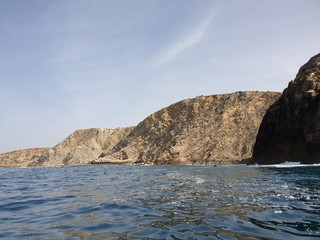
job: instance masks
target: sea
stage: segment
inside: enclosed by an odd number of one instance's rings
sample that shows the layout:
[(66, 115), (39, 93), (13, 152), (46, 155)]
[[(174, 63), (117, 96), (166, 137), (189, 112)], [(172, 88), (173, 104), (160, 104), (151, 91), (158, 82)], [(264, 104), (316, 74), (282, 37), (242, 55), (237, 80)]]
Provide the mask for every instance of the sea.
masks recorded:
[(285, 164), (268, 166), (224, 165), (160, 165), (146, 166), (102, 165), (52, 168), (0, 168), (0, 239), (131, 239), (185, 239), (189, 240), (198, 239), (320, 239), (320, 165)]

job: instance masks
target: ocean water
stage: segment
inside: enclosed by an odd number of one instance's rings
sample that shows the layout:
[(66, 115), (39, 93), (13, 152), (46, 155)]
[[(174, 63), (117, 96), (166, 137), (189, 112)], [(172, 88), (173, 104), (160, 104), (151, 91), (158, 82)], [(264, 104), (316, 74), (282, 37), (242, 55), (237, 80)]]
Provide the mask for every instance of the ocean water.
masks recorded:
[(100, 165), (91, 166), (56, 168), (7, 168), (0, 168), (0, 239), (167, 239), (289, 239), (320, 239), (320, 166), (297, 166), (293, 165), (261, 167), (240, 165), (218, 166), (141, 166)]

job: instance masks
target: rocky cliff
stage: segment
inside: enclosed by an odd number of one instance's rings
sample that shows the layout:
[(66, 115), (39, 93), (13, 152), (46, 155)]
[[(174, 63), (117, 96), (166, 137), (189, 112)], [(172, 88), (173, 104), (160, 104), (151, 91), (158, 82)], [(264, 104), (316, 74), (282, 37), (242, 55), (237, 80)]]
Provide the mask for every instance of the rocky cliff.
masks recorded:
[(259, 126), (267, 108), (281, 95), (279, 93), (269, 92), (235, 92), (237, 93), (219, 95), (203, 96), (178, 102), (151, 115), (136, 126), (129, 135), (123, 139), (110, 150), (102, 153), (99, 158), (95, 159), (92, 163), (104, 163), (117, 161), (121, 162), (163, 164), (180, 163), (184, 164), (189, 163), (238, 163), (252, 156), (252, 149), (255, 141)]
[(48, 158), (49, 154), (50, 148), (31, 148), (33, 149), (29, 149), (19, 150), (11, 152), (0, 154), (0, 167), (27, 167), (31, 165), (36, 161), (40, 161), (39, 160)]
[(0, 167), (15, 167), (38, 166), (50, 167), (55, 166), (81, 165), (85, 165), (100, 155), (102, 151), (106, 151), (115, 145), (123, 138), (131, 132), (132, 128), (127, 128), (107, 129), (101, 128), (83, 129), (77, 130), (66, 138), (66, 139), (59, 143), (54, 148), (36, 149), (29, 149), (16, 151), (0, 155)]
[(250, 163), (257, 163), (266, 164), (281, 163), (287, 161), (298, 161), (302, 163), (320, 163), (320, 53), (310, 59), (306, 64), (301, 67), (294, 81), (291, 81), (288, 86), (284, 91), (282, 96), (268, 110), (262, 122), (254, 148), (253, 160)]
[(45, 161), (41, 160), (40, 162), (34, 163), (34, 165), (49, 166), (55, 166), (78, 165), (85, 165), (89, 163), (94, 158), (99, 156), (102, 151), (106, 151), (110, 149), (115, 145), (123, 138), (133, 129), (129, 127), (129, 128), (106, 129), (102, 128), (83, 129), (77, 130), (49, 151), (49, 156)]
[(253, 146), (261, 120), (266, 110), (281, 94), (270, 92), (235, 92), (237, 93), (197, 97), (181, 101), (152, 114), (135, 127), (131, 128), (105, 129), (97, 128), (77, 130), (53, 148), (41, 149), (32, 149), (22, 150), (0, 155), (0, 166), (5, 167), (40, 166), (57, 166), (80, 165), (106, 163), (138, 163), (167, 164), (177, 163), (181, 164), (194, 163), (238, 163), (251, 157)]

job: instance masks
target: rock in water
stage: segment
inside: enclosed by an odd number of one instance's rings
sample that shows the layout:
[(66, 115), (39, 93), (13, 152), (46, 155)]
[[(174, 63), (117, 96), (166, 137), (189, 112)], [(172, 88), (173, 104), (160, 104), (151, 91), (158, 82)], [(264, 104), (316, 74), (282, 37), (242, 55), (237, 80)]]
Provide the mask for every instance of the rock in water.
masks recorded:
[(237, 93), (197, 97), (181, 101), (159, 111), (154, 113), (138, 124), (127, 137), (123, 138), (113, 149), (102, 154), (100, 158), (96, 159), (93, 163), (108, 163), (122, 161), (151, 164), (198, 163), (238, 163), (242, 160), (247, 159), (252, 157), (252, 150), (260, 124), (266, 110), (280, 95), (280, 93), (268, 92), (235, 92)]
[(268, 109), (261, 124), (254, 148), (253, 159), (251, 163), (267, 164), (282, 163), (286, 161), (291, 161), (305, 163), (320, 163), (320, 71), (320, 53), (310, 59), (306, 64), (301, 67), (294, 81), (291, 81), (288, 86), (284, 91), (282, 96)]

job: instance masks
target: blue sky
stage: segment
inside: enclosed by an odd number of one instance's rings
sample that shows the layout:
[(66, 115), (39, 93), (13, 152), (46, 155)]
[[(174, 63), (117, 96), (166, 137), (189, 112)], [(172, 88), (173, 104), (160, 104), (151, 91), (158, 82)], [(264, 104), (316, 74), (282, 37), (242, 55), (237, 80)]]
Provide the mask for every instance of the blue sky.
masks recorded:
[(262, 1), (250, 0), (137, 0), (0, 0), (0, 152), (32, 147), (52, 147), (76, 129), (96, 127), (111, 128), (135, 125), (153, 112), (182, 99), (205, 95), (251, 90), (268, 91), (282, 91), (295, 76), (300, 66), (314, 55), (320, 52), (320, 13), (320, 0), (266, 0)]

